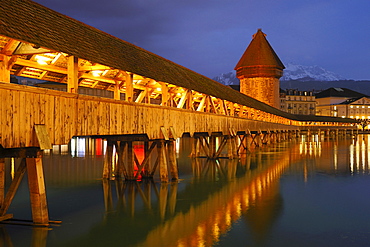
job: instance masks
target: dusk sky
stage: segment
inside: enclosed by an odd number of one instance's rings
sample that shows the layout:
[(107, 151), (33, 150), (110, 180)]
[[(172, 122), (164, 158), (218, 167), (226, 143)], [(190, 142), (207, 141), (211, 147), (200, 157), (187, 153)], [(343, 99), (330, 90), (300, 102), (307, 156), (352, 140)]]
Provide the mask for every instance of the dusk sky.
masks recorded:
[(306, 65), (317, 65), (342, 76), (348, 79), (370, 79), (370, 0), (364, 0), (226, 0), (107, 0), (103, 1), (81, 0), (36, 0), (36, 2), (138, 46), (197, 72), (211, 78), (220, 74), (232, 71), (251, 40), (253, 34), (261, 27), (268, 40), (284, 64), (291, 63)]

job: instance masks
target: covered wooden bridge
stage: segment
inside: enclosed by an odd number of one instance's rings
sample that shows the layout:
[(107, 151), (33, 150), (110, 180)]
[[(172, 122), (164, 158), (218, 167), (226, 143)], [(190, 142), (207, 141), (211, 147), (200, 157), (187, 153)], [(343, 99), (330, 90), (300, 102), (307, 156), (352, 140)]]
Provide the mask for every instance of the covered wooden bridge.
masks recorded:
[[(338, 126), (350, 128), (354, 121), (349, 120), (319, 117), (305, 118), (288, 114), (262, 103), (221, 84), (138, 47), (28, 0), (4, 0), (2, 4), (0, 21), (0, 92), (2, 101), (1, 114), (1, 136), (0, 143), (4, 148), (37, 146), (33, 134), (34, 125), (38, 124), (45, 125), (52, 144), (65, 144), (74, 136), (138, 134), (147, 134), (149, 139), (160, 139), (168, 135), (180, 136), (184, 133), (217, 132), (229, 134), (231, 128), (235, 132), (244, 131), (305, 129), (309, 126)], [(41, 88), (24, 86), (9, 83), (12, 76), (26, 77), (65, 84), (66, 93)], [(95, 90), (106, 90), (111, 91), (112, 99), (84, 95)]]
[[(40, 176), (40, 148), (49, 148), (53, 144), (66, 144), (75, 136), (96, 136), (106, 138), (109, 142), (108, 148), (127, 149), (129, 154), (126, 158), (127, 167), (122, 167), (115, 172), (116, 177), (123, 176), (127, 179), (136, 179), (131, 164), (136, 163), (140, 169), (147, 167), (148, 163), (138, 164), (131, 149), (133, 140), (154, 141), (148, 148), (148, 156), (157, 145), (162, 181), (167, 181), (167, 168), (161, 165), (168, 155), (164, 152), (172, 147), (170, 141), (185, 134), (193, 136), (232, 136), (251, 137), (251, 142), (256, 143), (256, 136), (293, 132), (310, 129), (356, 129), (354, 120), (323, 117), (291, 115), (263, 103), (199, 74), (145, 50), (29, 0), (2, 0), (0, 11), (0, 162), (4, 168), (4, 157), (28, 157), (27, 162), (23, 162), (16, 178), (20, 181), (26, 168), (35, 170), (30, 173), (37, 182), (30, 185), (34, 190), (34, 204), (42, 207), (44, 192), (39, 191), (43, 182)], [(54, 83), (65, 88), (64, 92), (40, 87), (19, 85), (10, 81), (15, 78), (31, 78)], [(18, 185), (16, 183), (10, 194), (0, 196), (3, 206), (0, 213), (4, 216)], [(46, 215), (35, 206), (36, 214), (35, 222), (45, 223)], [(211, 137), (207, 146), (211, 158), (218, 152)], [(111, 167), (107, 165), (103, 176), (109, 178), (112, 174)], [(176, 169), (173, 173), (176, 179)]]

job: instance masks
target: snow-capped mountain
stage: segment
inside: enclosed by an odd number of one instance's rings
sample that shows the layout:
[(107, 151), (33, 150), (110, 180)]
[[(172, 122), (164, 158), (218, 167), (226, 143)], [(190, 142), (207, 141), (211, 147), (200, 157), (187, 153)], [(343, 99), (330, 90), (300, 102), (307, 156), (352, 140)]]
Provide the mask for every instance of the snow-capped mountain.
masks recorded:
[(236, 71), (229, 71), (231, 72), (220, 74), (220, 75), (213, 78), (212, 79), (221, 83), (225, 85), (235, 85), (239, 84), (239, 80), (236, 76)]
[[(288, 63), (284, 70), (283, 77), (280, 78), (280, 81), (333, 81), (346, 80), (346, 79), (336, 74), (321, 67), (317, 66), (307, 66)], [(236, 74), (235, 70), (230, 72), (222, 74), (213, 78), (212, 79), (217, 81), (225, 85), (239, 84), (239, 80), (236, 78)]]
[(297, 64), (288, 63), (285, 69), (284, 70), (283, 77), (280, 78), (281, 81), (299, 80), (300, 81), (333, 81), (346, 80), (343, 77), (325, 69), (316, 65), (312, 66), (297, 65)]

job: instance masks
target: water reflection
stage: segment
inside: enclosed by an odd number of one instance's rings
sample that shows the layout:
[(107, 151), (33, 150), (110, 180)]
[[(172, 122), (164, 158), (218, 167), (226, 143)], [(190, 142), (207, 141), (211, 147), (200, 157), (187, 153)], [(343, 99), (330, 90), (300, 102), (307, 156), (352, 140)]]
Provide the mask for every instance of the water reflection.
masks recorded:
[[(365, 135), (354, 139), (339, 139), (329, 140), (316, 135), (302, 137), (296, 141), (268, 145), (243, 155), (238, 159), (190, 158), (192, 139), (186, 138), (177, 141), (180, 182), (160, 183), (155, 180), (145, 180), (133, 182), (101, 180), (104, 157), (104, 140), (80, 139), (73, 141), (66, 151), (66, 147), (55, 147), (52, 152), (44, 156), (44, 169), (51, 217), (63, 220), (63, 225), (52, 230), (52, 237), (48, 236), (48, 231), (33, 230), (32, 237), (28, 242), (38, 246), (55, 246), (212, 246), (223, 241), (236, 224), (246, 225), (255, 246), (267, 245), (275, 224), (283, 217), (285, 202), (281, 192), (280, 184), (282, 177), (289, 173), (301, 173), (306, 183), (310, 182), (310, 174), (317, 172), (333, 175), (338, 174), (352, 176), (359, 174), (369, 173), (369, 136)], [(11, 246), (4, 243), (14, 240), (16, 246), (26, 241), (12, 236), (21, 236), (15, 230), (3, 225), (1, 238), (5, 246)], [(22, 211), (23, 199), (15, 202), (14, 209)], [(12, 166), (17, 166), (16, 160)]]

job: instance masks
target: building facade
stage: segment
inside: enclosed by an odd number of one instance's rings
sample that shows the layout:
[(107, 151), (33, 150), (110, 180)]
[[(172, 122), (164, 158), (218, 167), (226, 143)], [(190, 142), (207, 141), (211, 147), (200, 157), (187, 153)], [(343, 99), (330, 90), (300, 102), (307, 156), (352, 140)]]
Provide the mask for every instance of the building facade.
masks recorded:
[(280, 109), (287, 112), (292, 114), (305, 115), (315, 115), (316, 113), (316, 105), (315, 96), (314, 96), (312, 91), (301, 91), (292, 89), (288, 89), (286, 90), (281, 90), (280, 95)]
[(370, 97), (361, 93), (349, 89), (343, 88), (330, 88), (315, 95), (317, 104), (316, 107), (316, 115), (337, 117), (357, 119), (370, 119)]

